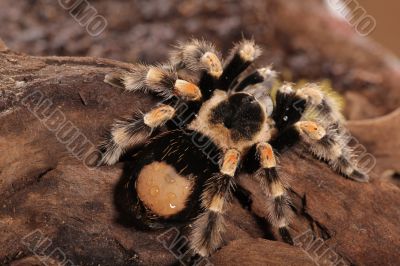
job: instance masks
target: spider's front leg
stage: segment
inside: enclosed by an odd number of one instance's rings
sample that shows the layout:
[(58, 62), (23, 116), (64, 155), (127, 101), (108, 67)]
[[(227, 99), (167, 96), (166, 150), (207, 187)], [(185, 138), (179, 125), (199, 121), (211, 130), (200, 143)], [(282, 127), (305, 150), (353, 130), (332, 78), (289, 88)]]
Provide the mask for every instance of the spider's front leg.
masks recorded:
[[(310, 84), (296, 91), (292, 90), (290, 85), (286, 84), (279, 89), (276, 96), (276, 107), (273, 114), (275, 125), (279, 132), (271, 143), (275, 149), (280, 151), (286, 147), (290, 147), (299, 141), (306, 143), (307, 149), (317, 157), (327, 161), (330, 167), (344, 176), (359, 182), (367, 182), (369, 179), (368, 175), (358, 168), (354, 159), (354, 153), (348, 145), (348, 141), (343, 124), (338, 104), (330, 95), (324, 92), (315, 85)], [(310, 119), (316, 122), (306, 121), (299, 121), (303, 119)], [(323, 136), (319, 138), (318, 135), (323, 131)]]
[(284, 183), (281, 177), (280, 177), (276, 168), (276, 158), (272, 146), (268, 143), (259, 143), (256, 147), (257, 155), (260, 167), (255, 174), (255, 176), (262, 188), (269, 197), (268, 207), (269, 219), (272, 225), (278, 228), (283, 240), (289, 244), (293, 244), (293, 241), (287, 229), (291, 217), (290, 204), (290, 198), (288, 194), (288, 185)]
[(225, 229), (223, 214), (227, 204), (229, 203), (231, 196), (231, 190), (235, 184), (235, 180), (237, 169), (240, 159), (240, 153), (234, 149), (230, 149), (225, 153), (220, 171), (211, 177), (207, 182), (201, 197), (202, 206), (204, 210), (196, 219), (193, 224), (193, 228), (190, 235), (190, 246), (193, 251), (202, 256), (207, 256), (218, 248), (222, 242), (222, 233)]
[(369, 176), (357, 167), (354, 158), (353, 152), (351, 148), (347, 145), (347, 137), (340, 132), (336, 126), (330, 125), (326, 130), (326, 134), (321, 138), (314, 138), (306, 137), (302, 139), (307, 145), (309, 151), (317, 157), (326, 161), (330, 166), (332, 168), (344, 176), (353, 180), (360, 182), (368, 182)]
[(324, 137), (320, 139), (305, 138), (305, 141), (308, 145), (308, 150), (313, 154), (319, 158), (327, 161), (331, 168), (348, 178), (360, 182), (368, 182), (369, 176), (360, 169), (359, 168), (354, 158), (354, 152), (348, 145), (348, 136), (343, 125), (343, 119), (337, 102), (333, 97), (317, 88), (316, 86), (308, 85), (297, 91), (297, 95), (306, 101), (308, 106), (308, 110), (317, 122), (324, 126), (326, 133)]

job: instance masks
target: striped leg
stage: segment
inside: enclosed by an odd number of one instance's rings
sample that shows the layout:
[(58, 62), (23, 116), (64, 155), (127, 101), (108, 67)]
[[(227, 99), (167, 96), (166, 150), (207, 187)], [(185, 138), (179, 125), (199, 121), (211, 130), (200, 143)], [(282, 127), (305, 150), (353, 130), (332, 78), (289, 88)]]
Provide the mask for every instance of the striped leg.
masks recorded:
[(298, 121), (290, 127), (286, 129), (282, 132), (279, 132), (279, 135), (269, 142), (275, 149), (281, 153), (290, 148), (296, 144), (302, 141), (307, 141), (305, 142), (314, 141), (318, 141), (322, 139), (327, 134), (323, 126), (319, 124), (312, 121)]
[(344, 176), (353, 180), (361, 182), (366, 182), (369, 180), (369, 176), (357, 167), (353, 159), (353, 151), (347, 144), (347, 137), (338, 128), (338, 124), (331, 124), (326, 129), (321, 124), (310, 121), (299, 121), (276, 138), (272, 143), (276, 149), (281, 150), (288, 148), (300, 141), (306, 144), (306, 148), (314, 155), (318, 158), (327, 161), (330, 167)]
[(348, 137), (344, 131), (342, 124), (343, 119), (340, 110), (339, 101), (335, 100), (335, 96), (330, 95), (322, 91), (315, 85), (310, 84), (296, 91), (298, 95), (307, 101), (310, 110), (306, 111), (305, 116), (313, 116), (316, 121), (317, 121), (326, 128), (326, 133), (324, 137), (320, 139), (307, 138), (303, 139), (309, 144), (308, 146), (309, 151), (319, 158), (327, 161), (331, 168), (346, 177), (359, 182), (366, 182), (369, 180), (369, 176), (360, 169), (358, 169), (354, 160), (354, 152), (348, 145)]
[(234, 82), (241, 73), (249, 67), (251, 63), (253, 63), (255, 59), (261, 55), (261, 50), (253, 41), (249, 40), (244, 40), (235, 45), (231, 51), (227, 61), (224, 67), (223, 72), (219, 80), (218, 88), (222, 90), (227, 90), (231, 89), (234, 84)]
[(276, 126), (280, 131), (284, 131), (290, 128), (297, 122), (301, 120), (316, 120), (322, 123), (325, 127), (330, 124), (338, 124), (340, 130), (343, 119), (340, 110), (340, 104), (337, 96), (332, 92), (327, 93), (323, 91), (315, 84), (310, 84), (298, 90), (294, 90), (291, 85), (286, 83), (279, 88), (276, 94), (276, 102), (273, 114), (273, 118), (276, 124)]
[[(175, 69), (171, 66), (147, 66), (139, 64), (129, 72), (120, 74), (116, 73), (108, 74), (105, 79), (106, 82), (115, 86), (121, 86), (129, 91), (147, 91), (152, 92), (167, 99), (177, 98), (186, 101), (199, 101), (202, 97), (200, 89), (194, 84), (179, 78)], [(176, 112), (175, 108), (168, 105), (161, 104), (145, 115), (136, 115), (131, 119), (117, 121), (106, 139), (100, 146), (100, 150), (104, 152), (101, 163), (110, 165), (116, 163), (126, 150), (144, 143), (153, 130), (161, 126), (167, 121), (173, 118)]]
[(273, 70), (272, 71), (272, 67), (263, 67), (265, 68), (260, 68), (250, 74), (241, 80), (239, 84), (235, 87), (235, 91), (237, 92), (245, 90), (245, 91), (257, 89), (256, 88), (262, 89), (264, 91), (270, 92), (270, 89), (272, 89), (273, 84), (275, 81), (277, 76), (277, 72)]
[(287, 186), (280, 177), (276, 169), (276, 159), (271, 145), (267, 143), (259, 143), (257, 146), (257, 153), (260, 164), (260, 169), (256, 172), (255, 176), (259, 181), (261, 186), (269, 197), (268, 212), (269, 210), (269, 219), (272, 225), (278, 228), (283, 240), (288, 243), (293, 244), (293, 241), (287, 229), (291, 217), (290, 204), (290, 199), (287, 190)]
[(221, 245), (222, 241), (222, 233), (225, 229), (223, 214), (227, 204), (228, 204), (231, 197), (231, 191), (235, 183), (235, 176), (240, 157), (238, 150), (230, 149), (225, 154), (220, 172), (209, 179), (203, 192), (201, 199), (204, 212), (197, 217), (193, 224), (193, 228), (190, 235), (190, 245), (192, 250), (197, 254), (203, 256), (207, 256)]
[(305, 115), (307, 116), (320, 117), (325, 123), (326, 124), (342, 123), (343, 119), (341, 112), (342, 105), (340, 96), (339, 96), (332, 90), (327, 91), (323, 91), (318, 85), (314, 84), (308, 84), (301, 88), (296, 91), (296, 96), (306, 101), (307, 111)]
[(168, 105), (159, 105), (144, 115), (140, 114), (134, 116), (133, 118), (124, 120), (117, 121), (113, 126), (109, 134), (105, 140), (100, 146), (103, 155), (101, 159), (101, 163), (111, 165), (117, 162), (127, 149), (144, 144), (144, 143), (148, 138), (153, 130), (161, 126), (174, 117), (175, 113), (175, 109)]
[[(347, 144), (347, 138), (342, 125), (343, 118), (340, 112), (340, 104), (333, 92), (324, 92), (314, 84), (310, 84), (294, 92), (289, 85), (285, 85), (278, 90), (276, 98), (276, 107), (273, 113), (275, 124), (279, 131), (279, 135), (271, 142), (275, 148), (280, 151), (297, 143), (300, 139), (308, 144), (307, 147), (311, 152), (319, 158), (327, 161), (331, 168), (348, 178), (361, 182), (367, 182), (369, 177), (355, 166), (353, 152)], [(311, 119), (317, 121), (317, 123), (306, 121), (298, 121), (301, 119)]]
[(295, 123), (301, 119), (306, 108), (307, 102), (306, 100), (298, 96), (295, 91), (290, 84), (285, 83), (277, 90), (275, 100), (276, 103), (272, 115), (275, 125), (279, 132), (283, 132), (290, 127)]
[(219, 77), (222, 73), (222, 68), (218, 54), (213, 44), (203, 41), (194, 39), (190, 41), (185, 43), (180, 43), (176, 48), (176, 50), (171, 53), (171, 57), (170, 59), (172, 63), (178, 70), (183, 69), (199, 73), (203, 70), (209, 73), (210, 75)]
[(154, 93), (165, 98), (169, 98), (173, 96), (177, 96), (187, 101), (197, 101), (201, 99), (202, 95), (200, 89), (193, 83), (178, 78), (178, 75), (176, 71), (173, 67), (168, 65), (160, 66), (150, 66), (138, 64), (130, 72), (120, 73), (113, 73), (106, 75), (105, 82), (112, 85), (121, 86), (129, 91), (142, 91)]
[(326, 160), (332, 169), (346, 177), (359, 182), (368, 182), (369, 176), (356, 166), (352, 149), (347, 145), (347, 137), (336, 128), (336, 126), (332, 125), (326, 131), (326, 135), (322, 138), (318, 140), (309, 138), (304, 139), (307, 144), (309, 151), (313, 154), (320, 159)]
[(330, 94), (323, 92), (316, 84), (310, 84), (298, 90), (294, 90), (290, 84), (285, 84), (280, 87), (276, 94), (276, 105), (273, 114), (273, 118), (279, 131), (283, 131), (291, 127), (297, 122), (301, 120), (316, 120), (324, 122), (324, 126), (328, 124), (335, 123), (341, 124), (342, 120), (342, 117), (340, 113), (340, 107), (337, 100), (333, 99), (336, 97), (332, 91)]
[(179, 44), (171, 55), (171, 61), (178, 70), (182, 70), (199, 75), (199, 80), (198, 84), (202, 93), (204, 99), (207, 99), (211, 96), (216, 84), (216, 82), (222, 74), (222, 65), (218, 53), (213, 45), (207, 42), (193, 39), (189, 42)]

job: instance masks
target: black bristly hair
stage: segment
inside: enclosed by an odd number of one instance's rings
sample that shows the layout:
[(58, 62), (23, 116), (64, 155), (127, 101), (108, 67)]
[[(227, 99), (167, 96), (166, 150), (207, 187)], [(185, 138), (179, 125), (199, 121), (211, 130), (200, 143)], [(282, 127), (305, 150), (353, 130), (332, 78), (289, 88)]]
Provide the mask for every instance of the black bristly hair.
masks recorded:
[(254, 96), (244, 93), (234, 93), (229, 98), (227, 102), (223, 102), (212, 109), (211, 113), (210, 122), (214, 124), (222, 123), (227, 128), (232, 130), (232, 136), (233, 140), (242, 139), (242, 138), (249, 140), (253, 138), (254, 134), (260, 130), (260, 126), (265, 119), (265, 115), (260, 107), (258, 102), (255, 100)]
[(235, 46), (230, 53), (227, 62), (224, 67), (224, 70), (218, 82), (218, 89), (224, 90), (226, 91), (232, 88), (238, 76), (246, 70), (261, 53), (260, 48), (255, 45), (253, 41), (242, 41)]
[[(199, 199), (203, 185), (208, 179), (191, 179), (196, 182), (193, 186), (195, 189), (187, 201), (187, 208), (171, 217), (165, 219), (159, 216), (146, 207), (138, 197), (135, 187), (137, 177), (144, 166), (150, 164), (155, 161), (163, 161), (174, 166), (177, 172), (184, 177), (199, 176), (209, 177), (218, 172), (218, 165), (213, 162), (218, 161), (221, 152), (217, 146), (207, 137), (191, 130), (186, 130), (184, 135), (180, 130), (174, 130), (160, 134), (144, 146), (141, 152), (134, 155), (131, 159), (136, 162), (133, 166), (129, 173), (129, 177), (125, 183), (126, 188), (123, 193), (122, 200), (126, 214), (131, 216), (139, 226), (145, 228), (160, 227), (160, 224), (173, 225), (184, 222), (187, 218), (196, 216), (201, 210)], [(192, 141), (195, 136), (197, 145)], [(197, 148), (202, 145), (201, 149)], [(192, 167), (188, 168), (189, 164)]]
[(295, 123), (299, 121), (303, 114), (306, 108), (306, 100), (301, 98), (293, 91), (286, 91), (278, 90), (276, 96), (276, 102), (273, 113), (272, 112), (272, 117), (275, 123), (276, 128), (280, 131), (284, 131)]
[(235, 91), (238, 92), (243, 90), (247, 87), (256, 84), (261, 83), (264, 81), (265, 77), (262, 75), (261, 75), (259, 71), (255, 71), (242, 80), (235, 88)]

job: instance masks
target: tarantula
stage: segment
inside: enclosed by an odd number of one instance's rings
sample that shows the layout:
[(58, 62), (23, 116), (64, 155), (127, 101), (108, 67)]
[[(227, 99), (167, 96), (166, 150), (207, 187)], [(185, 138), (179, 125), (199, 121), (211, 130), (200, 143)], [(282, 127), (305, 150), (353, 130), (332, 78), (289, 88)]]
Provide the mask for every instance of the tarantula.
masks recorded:
[(269, 66), (249, 71), (250, 66), (261, 53), (260, 49), (252, 40), (244, 40), (235, 45), (224, 64), (214, 46), (204, 41), (193, 40), (177, 46), (168, 63), (155, 66), (137, 64), (130, 71), (108, 74), (104, 81), (132, 92), (141, 91), (157, 95), (164, 100), (146, 113), (135, 113), (132, 118), (116, 121), (101, 147), (103, 151), (102, 164), (114, 164), (129, 148), (142, 146), (141, 150), (130, 158), (129, 162), (132, 166), (130, 177), (124, 185), (126, 210), (139, 223), (149, 228), (158, 228), (170, 224), (190, 221), (189, 234), (189, 248), (199, 255), (206, 257), (221, 245), (224, 226), (223, 217), (239, 174), (246, 172), (256, 179), (270, 199), (268, 203), (271, 224), (277, 227), (284, 240), (290, 243), (291, 238), (287, 228), (291, 212), (288, 192), (289, 186), (277, 171), (277, 152), (281, 152), (298, 142), (304, 143), (311, 153), (324, 160), (335, 170), (346, 177), (358, 181), (367, 181), (369, 176), (356, 166), (352, 153), (344, 138), (344, 129), (337, 101), (313, 83), (298, 89), (287, 83), (273, 90), (276, 74)]

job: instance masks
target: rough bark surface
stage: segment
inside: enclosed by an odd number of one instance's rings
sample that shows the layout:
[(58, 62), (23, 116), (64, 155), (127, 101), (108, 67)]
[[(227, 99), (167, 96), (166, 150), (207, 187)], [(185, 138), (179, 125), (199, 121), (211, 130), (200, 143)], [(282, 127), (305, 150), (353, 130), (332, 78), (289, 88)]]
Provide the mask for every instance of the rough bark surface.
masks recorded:
[[(240, 190), (226, 215), (227, 229), (224, 246), (211, 257), (210, 261), (216, 265), (326, 265), (330, 262), (342, 265), (398, 265), (400, 261), (399, 249), (400, 245), (400, 187), (399, 170), (400, 148), (399, 69), (397, 59), (390, 58), (376, 45), (354, 34), (346, 23), (332, 18), (322, 6), (314, 5), (316, 1), (281, 1), (254, 1), (254, 5), (243, 6), (244, 12), (235, 11), (219, 14), (219, 19), (237, 18), (224, 26), (233, 28), (230, 33), (214, 30), (207, 31), (200, 18), (212, 14), (215, 7), (201, 5), (199, 1), (188, 1), (174, 17), (165, 14), (163, 19), (172, 23), (176, 36), (195, 35), (202, 29), (202, 35), (216, 41), (226, 51), (232, 41), (240, 38), (240, 31), (252, 35), (265, 50), (261, 63), (274, 63), (283, 74), (288, 69), (293, 80), (305, 79), (312, 80), (329, 79), (345, 97), (347, 104), (345, 115), (352, 120), (347, 123), (351, 133), (377, 161), (371, 173), (371, 183), (361, 184), (347, 180), (333, 172), (323, 163), (304, 153), (300, 146), (282, 155), (280, 161), (281, 171), (291, 179), (295, 215), (290, 230), (297, 246), (284, 244), (266, 221), (265, 197), (255, 183), (244, 175), (239, 183), (246, 190)], [(11, 51), (0, 41), (0, 265), (40, 265), (43, 261), (49, 265), (68, 260), (71, 265), (169, 265), (177, 263), (177, 259), (163, 244), (165, 230), (150, 232), (139, 231), (121, 219), (114, 203), (114, 189), (122, 174), (122, 162), (115, 166), (91, 168), (75, 155), (84, 137), (89, 141), (84, 145), (83, 153), (99, 143), (101, 137), (115, 118), (132, 114), (136, 110), (148, 110), (155, 99), (145, 95), (127, 93), (103, 83), (105, 73), (121, 69), (129, 69), (131, 65), (112, 60), (83, 57), (35, 57)], [(192, 25), (194, 32), (189, 32), (176, 18), (194, 17), (199, 19), (200, 26)], [(69, 144), (67, 127), (56, 128), (61, 124), (74, 125), (82, 137)], [(157, 42), (158, 48), (152, 60), (162, 59), (168, 43)], [(51, 103), (48, 110), (42, 107), (32, 112), (32, 107), (40, 100), (48, 99)], [(46, 121), (42, 119), (55, 110), (62, 114)], [(131, 51), (155, 51), (147, 47), (138, 45)], [(35, 246), (40, 238), (44, 243)]]

